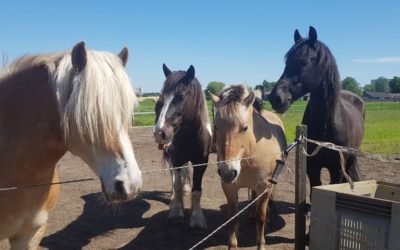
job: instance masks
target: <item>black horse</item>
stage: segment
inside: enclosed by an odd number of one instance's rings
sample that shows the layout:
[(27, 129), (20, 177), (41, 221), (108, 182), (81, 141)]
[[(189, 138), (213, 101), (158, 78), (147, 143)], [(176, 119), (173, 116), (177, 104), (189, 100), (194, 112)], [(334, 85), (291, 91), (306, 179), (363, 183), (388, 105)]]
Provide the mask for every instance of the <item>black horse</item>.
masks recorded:
[[(341, 84), (337, 66), (334, 58), (327, 46), (323, 43), (317, 40), (317, 31), (310, 26), (308, 39), (302, 38), (297, 29), (294, 34), (295, 43), (286, 55), (286, 66), (281, 77), (272, 91), (269, 98), (274, 110), (280, 113), (284, 113), (294, 101), (309, 92), (310, 99), (304, 114), (302, 123), (308, 126), (308, 138), (316, 140), (330, 142), (335, 144), (358, 149), (362, 142), (364, 131), (364, 103), (359, 97), (350, 92), (341, 90)], [(338, 152), (322, 148), (316, 156), (308, 158), (307, 165), (307, 172), (311, 187), (321, 185), (321, 170), (324, 166), (329, 170), (331, 183), (341, 183), (345, 181), (340, 165), (340, 160)], [(357, 157), (350, 155), (344, 155), (346, 171), (353, 181), (360, 181), (360, 175), (357, 164)], [(308, 153), (315, 149), (316, 145), (308, 143)]]
[[(156, 125), (154, 129), (154, 137), (160, 149), (163, 149), (164, 157), (169, 163), (171, 168), (181, 166), (189, 162), (193, 164), (201, 164), (206, 163), (205, 165), (197, 166), (193, 169), (192, 210), (192, 214), (190, 222), (190, 226), (204, 228), (207, 226), (205, 217), (200, 206), (200, 202), (202, 187), (202, 178), (207, 166), (211, 143), (211, 130), (205, 98), (200, 84), (195, 77), (195, 68), (191, 65), (187, 71), (177, 71), (171, 72), (164, 63), (163, 68), (166, 79), (162, 92), (155, 108), (156, 114)], [(182, 219), (184, 215), (183, 210), (183, 192), (188, 175), (186, 167), (183, 169), (171, 170), (173, 186), (172, 200), (170, 205), (169, 218), (175, 218)]]

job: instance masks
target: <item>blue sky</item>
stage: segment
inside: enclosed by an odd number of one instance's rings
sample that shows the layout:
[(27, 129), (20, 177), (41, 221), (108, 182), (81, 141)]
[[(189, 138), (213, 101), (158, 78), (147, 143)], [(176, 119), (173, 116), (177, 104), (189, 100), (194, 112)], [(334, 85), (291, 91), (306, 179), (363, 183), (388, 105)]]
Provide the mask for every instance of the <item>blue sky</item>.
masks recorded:
[(307, 35), (309, 25), (314, 26), (317, 30), (319, 39), (329, 46), (338, 63), (341, 77), (351, 76), (356, 78), (360, 83), (365, 84), (380, 76), (391, 77), (400, 75), (400, 1), (342, 1), (223, 1), (213, 0), (191, 1), (88, 1), (1, 1), (0, 6), (1, 40), (0, 49), (12, 59), (25, 54), (32, 54), (70, 49), (79, 41), (84, 40), (88, 48), (118, 53), (124, 45), (131, 51), (127, 69), (134, 86), (143, 88), (145, 92), (160, 91), (164, 78), (161, 63), (166, 63), (171, 70), (186, 70), (192, 63), (195, 67), (197, 77), (204, 87), (211, 81), (221, 81), (229, 84), (246, 82), (250, 87), (261, 83), (264, 79), (275, 82), (280, 76), (284, 67), (284, 55), (293, 43), (293, 32), (297, 27), (303, 36)]

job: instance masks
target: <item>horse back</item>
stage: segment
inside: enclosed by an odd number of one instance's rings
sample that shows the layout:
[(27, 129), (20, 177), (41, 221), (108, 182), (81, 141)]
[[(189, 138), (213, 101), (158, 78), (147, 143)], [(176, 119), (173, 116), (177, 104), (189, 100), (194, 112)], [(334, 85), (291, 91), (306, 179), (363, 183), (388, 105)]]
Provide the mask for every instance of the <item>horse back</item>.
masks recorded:
[(361, 98), (354, 94), (350, 92), (346, 91), (342, 91), (340, 95), (340, 111), (342, 112), (337, 112), (335, 119), (336, 126), (342, 130), (342, 136), (341, 136), (344, 141), (341, 145), (354, 148), (359, 148), (361, 145), (364, 133), (364, 122), (365, 112), (364, 103)]
[(342, 90), (340, 93), (340, 97), (342, 102), (346, 103), (346, 102), (353, 106), (362, 114), (363, 118), (365, 117), (365, 110), (364, 101), (358, 96), (350, 91)]

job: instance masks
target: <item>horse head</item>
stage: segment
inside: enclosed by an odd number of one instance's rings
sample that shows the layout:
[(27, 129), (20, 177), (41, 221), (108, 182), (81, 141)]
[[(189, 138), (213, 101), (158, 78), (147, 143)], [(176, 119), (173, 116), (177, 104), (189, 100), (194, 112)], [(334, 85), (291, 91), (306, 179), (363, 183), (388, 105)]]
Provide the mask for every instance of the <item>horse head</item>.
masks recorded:
[(286, 65), (283, 73), (270, 95), (269, 99), (272, 105), (273, 109), (279, 113), (283, 113), (287, 111), (291, 104), (306, 93), (315, 91), (322, 87), (330, 87), (328, 86), (322, 86), (327, 75), (331, 75), (338, 71), (334, 59), (326, 45), (317, 40), (317, 33), (314, 27), (309, 27), (309, 38), (303, 38), (297, 29), (294, 34), (294, 39), (295, 43), (286, 55)]
[(214, 123), (214, 127), (216, 139), (217, 154), (218, 166), (218, 173), (223, 181), (227, 183), (232, 183), (236, 181), (241, 171), (241, 159), (248, 148), (247, 147), (249, 135), (252, 133), (253, 125), (253, 104), (255, 100), (255, 95), (252, 91), (249, 95), (245, 86), (239, 85), (227, 88), (218, 96), (214, 95), (210, 92), (210, 96), (216, 109)]
[(133, 91), (124, 67), (128, 58), (128, 50), (125, 48), (117, 55), (106, 52), (87, 50), (84, 43), (80, 42), (74, 46), (71, 52), (61, 58), (55, 73), (55, 83), (65, 141), (69, 150), (84, 160), (100, 178), (104, 194), (107, 200), (111, 202), (118, 202), (133, 199), (137, 195), (142, 183), (141, 173), (134, 155), (133, 148), (127, 131), (132, 120), (133, 110), (136, 101), (136, 97)]
[(174, 135), (180, 128), (182, 121), (190, 121), (198, 111), (196, 110), (191, 110), (197, 105), (192, 105), (192, 103), (196, 103), (196, 99), (197, 99), (194, 87), (196, 80), (195, 75), (195, 68), (191, 65), (187, 71), (175, 71), (173, 72), (163, 63), (163, 70), (166, 78), (162, 92), (156, 104), (156, 124), (154, 128), (154, 133), (155, 141), (159, 144), (169, 144), (172, 140)]

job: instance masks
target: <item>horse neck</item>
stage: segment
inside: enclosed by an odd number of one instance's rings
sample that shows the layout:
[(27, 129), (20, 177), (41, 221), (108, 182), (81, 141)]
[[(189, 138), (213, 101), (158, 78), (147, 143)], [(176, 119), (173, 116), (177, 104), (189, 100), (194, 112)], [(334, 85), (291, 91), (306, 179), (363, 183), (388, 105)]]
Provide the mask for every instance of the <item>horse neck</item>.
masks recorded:
[(185, 113), (185, 120), (184, 125), (189, 126), (195, 129), (199, 129), (206, 126), (206, 124), (208, 121), (208, 113), (206, 104), (204, 99), (202, 95), (201, 94), (197, 94), (190, 98), (190, 103), (185, 103), (188, 108)]
[(324, 124), (330, 123), (334, 122), (335, 114), (340, 111), (339, 106), (340, 84), (339, 76), (337, 72), (337, 69), (333, 68), (334, 72), (332, 77), (324, 77), (321, 82), (317, 88), (310, 92), (310, 99), (309, 104), (314, 118), (320, 120)]
[[(12, 172), (18, 175), (31, 175), (32, 180), (43, 182), (50, 178), (56, 163), (66, 151), (66, 146), (62, 137), (62, 132), (60, 126), (60, 116), (57, 107), (57, 100), (53, 89), (49, 81), (48, 72), (47, 68), (38, 66), (34, 66), (9, 77), (7, 81), (1, 83), (3, 89), (9, 89), (6, 92), (0, 91), (0, 137), (2, 140), (0, 143), (0, 165), (8, 167), (9, 175)], [(3, 167), (0, 171), (0, 175), (2, 175), (1, 170), (6, 171)], [(8, 95), (11, 91), (14, 95)], [(6, 118), (2, 116), (8, 114)]]

